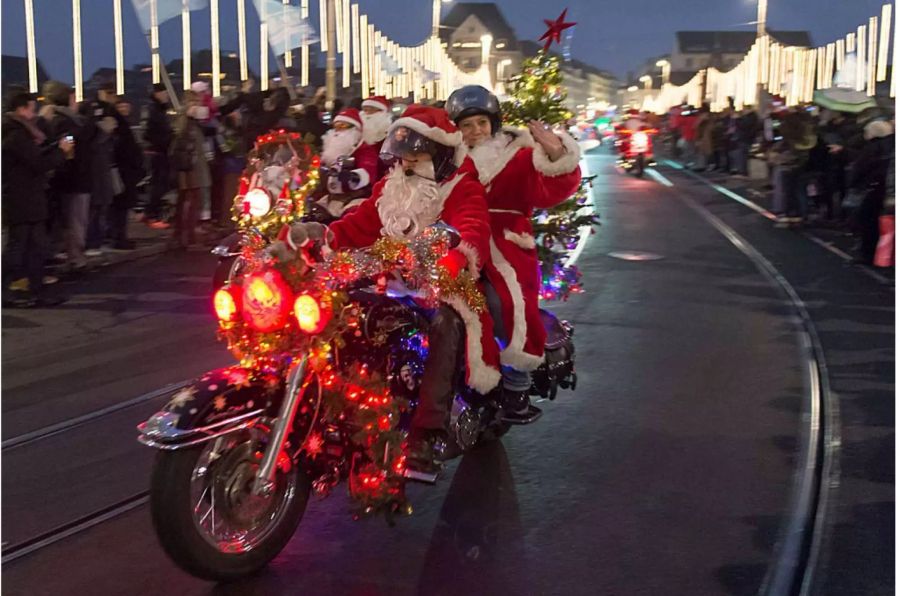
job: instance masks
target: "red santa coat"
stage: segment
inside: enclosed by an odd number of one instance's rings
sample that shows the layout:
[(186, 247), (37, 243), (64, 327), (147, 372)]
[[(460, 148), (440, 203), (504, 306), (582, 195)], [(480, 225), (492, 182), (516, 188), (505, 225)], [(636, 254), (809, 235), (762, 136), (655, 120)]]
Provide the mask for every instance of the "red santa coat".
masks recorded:
[(317, 201), (334, 216), (339, 217), (346, 211), (359, 205), (370, 195), (370, 189), (383, 175), (379, 174), (380, 168), (379, 147), (361, 142), (351, 155), (355, 160), (356, 168), (352, 171), (359, 176), (359, 182), (345, 188), (336, 180), (327, 180), (325, 186), (329, 193)]
[[(489, 239), (488, 212), (485, 200), (485, 189), (478, 180), (478, 174), (471, 159), (466, 157), (454, 175), (440, 184), (439, 193), (443, 202), (439, 219), (458, 230), (462, 241), (457, 248), (466, 258), (469, 272), (477, 279), (490, 251)], [(459, 297), (445, 300), (463, 318), (466, 328), (467, 385), (485, 395), (500, 383), (499, 348), (493, 336), (493, 322), (487, 308), (480, 314), (473, 311)], [(355, 209), (329, 227), (333, 240), (329, 243), (334, 247), (367, 247), (381, 237), (382, 223), (377, 207), (390, 174), (375, 185), (372, 195)]]
[(502, 364), (526, 371), (535, 369), (543, 362), (546, 333), (539, 314), (538, 300), (541, 283), (539, 264), (531, 222), (534, 209), (553, 207), (574, 194), (581, 181), (580, 152), (577, 142), (566, 134), (560, 135), (567, 152), (553, 163), (527, 131), (504, 129), (514, 136), (495, 162), (479, 166), (479, 179), (486, 186), (491, 230), (490, 249), (491, 257), (484, 272), (501, 300), (505, 328), (510, 335), (509, 342), (500, 355)]

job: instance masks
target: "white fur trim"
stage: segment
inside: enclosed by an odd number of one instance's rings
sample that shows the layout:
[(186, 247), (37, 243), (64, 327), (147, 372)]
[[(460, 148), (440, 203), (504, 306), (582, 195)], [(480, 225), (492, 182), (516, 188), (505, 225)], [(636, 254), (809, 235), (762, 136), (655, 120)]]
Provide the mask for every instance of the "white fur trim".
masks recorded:
[(368, 200), (368, 197), (364, 197), (362, 198), (358, 198), (350, 201), (343, 207), (343, 211), (346, 211), (351, 208), (356, 207)]
[(344, 115), (339, 115), (334, 118), (334, 123), (343, 122), (351, 125), (359, 129), (362, 127), (362, 123), (359, 121)]
[(468, 270), (473, 279), (478, 279), (480, 275), (481, 261), (478, 251), (474, 246), (467, 242), (463, 241), (455, 248), (465, 256), (467, 260)]
[(524, 301), (521, 286), (514, 269), (499, 250), (492, 237), (490, 241), (492, 262), (503, 279), (511, 296), (513, 305), (513, 326), (511, 338), (507, 346), (500, 354), (501, 363), (522, 371), (529, 371), (538, 368), (544, 361), (543, 355), (537, 356), (524, 352), (527, 330)]
[(456, 186), (465, 176), (465, 174), (461, 175), (456, 175), (445, 182), (439, 185), (439, 195), (442, 200), (441, 206), (443, 210), (443, 205)]
[(389, 107), (382, 103), (371, 99), (367, 99), (362, 102), (361, 107), (365, 108), (366, 107), (374, 108), (384, 112), (389, 112)]
[(458, 131), (450, 133), (438, 127), (431, 127), (416, 118), (408, 117), (401, 117), (393, 123), (389, 131), (389, 136), (396, 128), (401, 126), (406, 127), (440, 144), (452, 147), (457, 147), (462, 144), (462, 133)]
[(506, 133), (513, 137), (495, 162), (488, 167), (479, 168), (479, 181), (486, 186), (501, 172), (520, 149), (534, 146), (535, 144), (531, 136), (527, 131), (510, 127), (505, 127), (497, 134), (502, 134)]
[(551, 177), (571, 173), (578, 167), (580, 160), (580, 148), (576, 140), (566, 133), (556, 135), (562, 140), (566, 152), (556, 161), (551, 161), (545, 151), (539, 144), (535, 144), (533, 154), (533, 162), (534, 166), (540, 173)]
[(536, 245), (534, 237), (530, 234), (526, 233), (515, 233), (508, 229), (504, 229), (504, 238), (519, 247), (528, 250), (535, 249)]
[(461, 166), (468, 154), (468, 151), (465, 145), (462, 143), (455, 148), (454, 157), (454, 163), (457, 167)]
[(468, 371), (467, 385), (485, 396), (498, 385), (501, 379), (501, 374), (499, 370), (488, 365), (483, 361), (482, 334), (482, 327), (479, 315), (470, 309), (460, 297), (451, 297), (443, 300), (448, 304), (458, 313), (463, 320), (466, 330), (466, 355)]
[(359, 177), (360, 179), (359, 183), (355, 184), (350, 184), (351, 189), (355, 191), (360, 189), (366, 186), (370, 183), (370, 177), (368, 173), (364, 168), (358, 168), (353, 170)]

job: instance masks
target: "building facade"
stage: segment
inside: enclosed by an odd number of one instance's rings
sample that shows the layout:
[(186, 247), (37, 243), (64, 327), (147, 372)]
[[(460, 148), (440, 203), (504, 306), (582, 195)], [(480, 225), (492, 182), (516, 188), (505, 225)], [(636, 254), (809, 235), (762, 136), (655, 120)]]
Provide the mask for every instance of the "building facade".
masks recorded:
[[(486, 59), (493, 84), (502, 83), (521, 71), (522, 61), (526, 58), (534, 56), (542, 46), (532, 41), (518, 40), (495, 3), (457, 3), (441, 21), (440, 37), (450, 57), (461, 70), (472, 73), (482, 67)], [(574, 112), (583, 111), (587, 106), (599, 104), (615, 104), (618, 82), (614, 75), (578, 60), (561, 60), (563, 83), (567, 90), (566, 107)], [(489, 44), (486, 57), (485, 44)]]

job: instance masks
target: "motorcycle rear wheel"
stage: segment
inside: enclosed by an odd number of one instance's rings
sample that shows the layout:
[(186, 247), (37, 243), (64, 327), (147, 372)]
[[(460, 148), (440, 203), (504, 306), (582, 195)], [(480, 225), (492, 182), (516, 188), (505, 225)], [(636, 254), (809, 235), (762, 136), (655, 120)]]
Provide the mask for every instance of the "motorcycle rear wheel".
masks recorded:
[[(250, 491), (263, 447), (251, 433), (260, 433), (258, 429), (242, 431), (192, 448), (173, 451), (159, 451), (155, 462), (151, 486), (151, 511), (154, 528), (164, 550), (177, 565), (194, 576), (208, 580), (224, 582), (236, 580), (260, 570), (279, 554), (292, 537), (302, 518), (309, 498), (311, 483), (300, 467), (295, 465), (276, 473), (276, 487), (270, 497), (255, 497)], [(224, 439), (228, 441), (224, 451), (209, 453)], [(217, 515), (222, 525), (216, 526)]]
[(641, 178), (643, 177), (645, 166), (645, 159), (643, 154), (639, 154), (635, 160), (635, 164), (634, 169), (636, 177)]

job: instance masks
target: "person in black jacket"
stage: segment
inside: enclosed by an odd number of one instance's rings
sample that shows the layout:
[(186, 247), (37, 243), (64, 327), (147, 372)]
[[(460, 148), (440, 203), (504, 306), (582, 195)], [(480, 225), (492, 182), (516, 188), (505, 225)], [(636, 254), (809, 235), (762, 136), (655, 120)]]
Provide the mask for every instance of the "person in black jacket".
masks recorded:
[(127, 118), (121, 113), (116, 96), (104, 96), (104, 101), (113, 100), (114, 109), (111, 113), (117, 122), (113, 140), (115, 166), (120, 184), (115, 193), (108, 213), (108, 234), (115, 250), (131, 250), (135, 248), (134, 242), (127, 238), (128, 213), (136, 201), (138, 183), (144, 178), (143, 151), (136, 140)]
[[(9, 227), (9, 240), (3, 256), (3, 282), (4, 303), (14, 306), (53, 305), (61, 300), (49, 297), (44, 291), (44, 276), (43, 271), (48, 249), (47, 225), (48, 203), (45, 188), (51, 171), (64, 165), (65, 161), (74, 157), (74, 144), (66, 138), (50, 141), (36, 123), (36, 100), (23, 90), (14, 90), (8, 102), (8, 112), (3, 116), (2, 133), (2, 204), (4, 221)], [(28, 279), (28, 291), (9, 293), (10, 282), (23, 276)]]
[(863, 193), (863, 200), (855, 214), (856, 226), (861, 241), (857, 261), (872, 266), (879, 238), (879, 218), (882, 214), (888, 187), (888, 178), (895, 155), (895, 139), (893, 127), (890, 123), (882, 120), (875, 120), (866, 125), (864, 131), (865, 142), (852, 167), (848, 186)]
[(92, 151), (97, 130), (92, 118), (87, 118), (77, 113), (74, 89), (67, 84), (56, 81), (47, 81), (43, 87), (43, 95), (48, 102), (41, 110), (45, 130), (52, 140), (71, 136), (75, 144), (74, 156), (55, 171), (51, 181), (51, 192), (55, 194), (64, 214), (65, 228), (65, 246), (72, 273), (83, 273), (86, 269), (85, 245), (94, 175)]
[(173, 131), (169, 117), (167, 113), (169, 108), (169, 98), (168, 93), (164, 85), (160, 83), (153, 86), (144, 126), (144, 139), (151, 154), (151, 177), (149, 202), (144, 213), (144, 220), (151, 228), (158, 229), (168, 228), (169, 224), (161, 220), (162, 210), (162, 198), (173, 188), (171, 169), (168, 155), (173, 138)]

